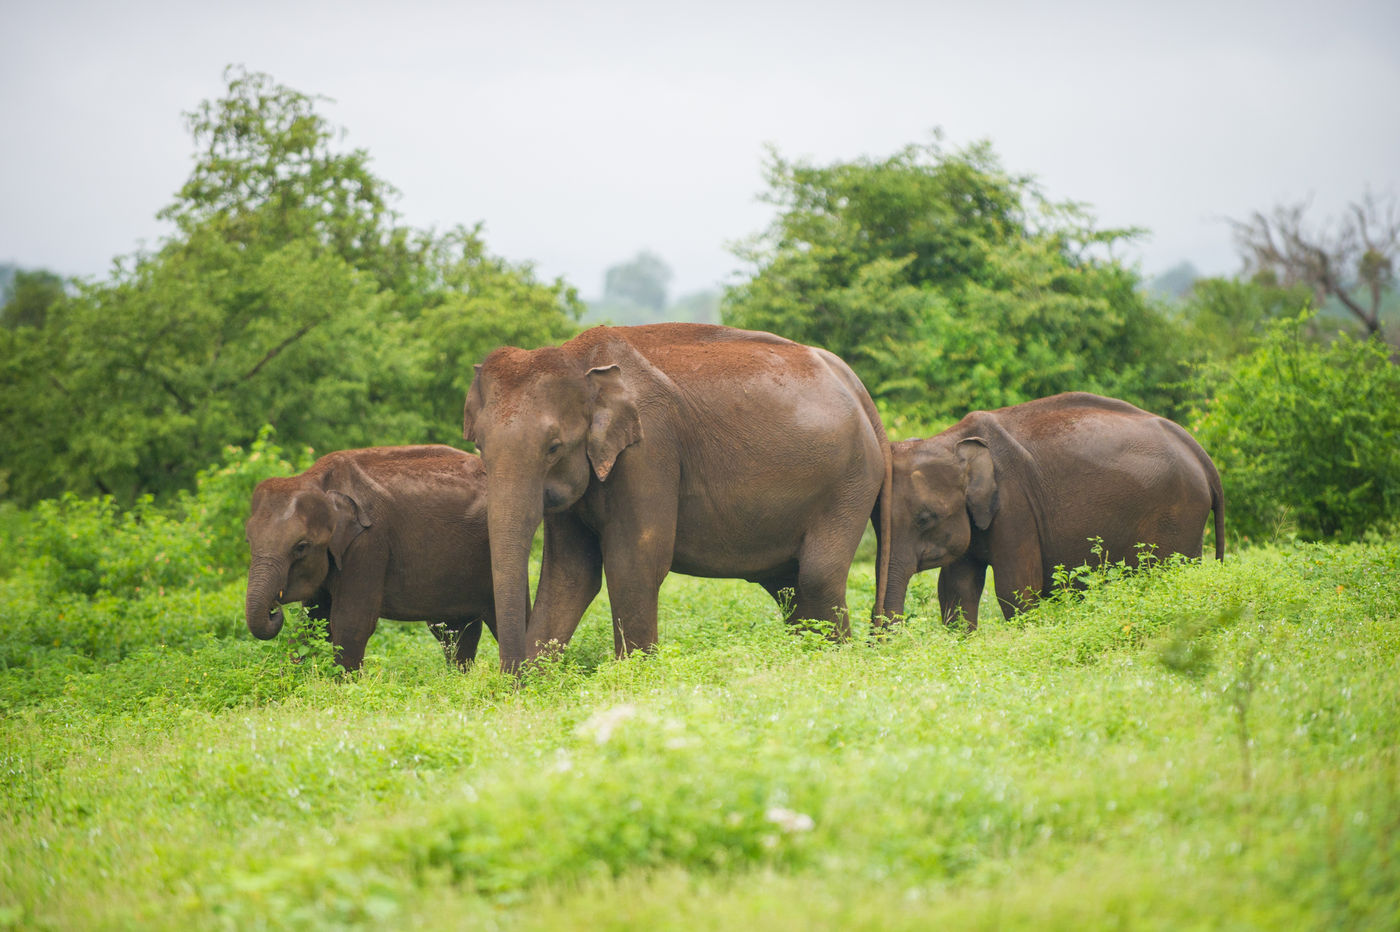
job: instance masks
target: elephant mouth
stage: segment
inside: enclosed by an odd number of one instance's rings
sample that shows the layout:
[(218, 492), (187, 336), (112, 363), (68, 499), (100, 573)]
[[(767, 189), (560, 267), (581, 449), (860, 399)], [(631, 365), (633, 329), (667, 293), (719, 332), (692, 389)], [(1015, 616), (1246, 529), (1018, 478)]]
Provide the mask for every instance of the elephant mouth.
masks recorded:
[[(275, 637), (280, 630), (284, 619), (283, 610), (280, 604), (274, 604), (268, 611), (269, 626), (268, 631), (270, 632), (261, 638), (265, 640), (269, 640)], [(260, 634), (260, 632), (255, 631), (254, 634)]]
[(284, 614), (281, 602), (285, 590), (279, 590), (276, 601), (268, 608), (267, 613), (269, 624), (268, 633), (264, 636), (256, 632), (264, 640), (272, 639), (279, 633), (284, 621)]

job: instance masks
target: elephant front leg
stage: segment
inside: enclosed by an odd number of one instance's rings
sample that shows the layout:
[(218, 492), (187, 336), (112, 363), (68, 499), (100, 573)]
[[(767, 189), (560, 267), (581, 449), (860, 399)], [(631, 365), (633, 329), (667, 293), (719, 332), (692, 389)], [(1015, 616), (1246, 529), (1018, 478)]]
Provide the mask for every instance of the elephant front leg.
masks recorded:
[(1038, 601), (1045, 582), (1041, 566), (1041, 551), (1039, 546), (1029, 535), (1012, 548), (993, 552), (992, 567), (996, 594), (1004, 616), (1009, 619), (1019, 612), (1033, 607)]
[(597, 536), (573, 514), (563, 513), (546, 516), (540, 580), (527, 631), (528, 657), (533, 658), (549, 650), (561, 648), (570, 641), (584, 613), (601, 588), (603, 562)]
[(639, 534), (620, 541), (604, 536), (603, 557), (609, 596), (612, 608), (615, 653), (620, 659), (635, 650), (652, 650), (658, 641), (658, 606), (660, 586), (669, 571), (674, 549), (674, 528), (665, 529), (652, 527)]
[(941, 613), (945, 624), (956, 625), (960, 618), (969, 631), (977, 629), (980, 600), (985, 586), (986, 567), (965, 557), (940, 569), (937, 587)]
[(342, 613), (332, 612), (331, 620), (332, 642), (335, 648), (335, 660), (347, 671), (358, 670), (362, 664), (367, 643), (377, 626), (377, 607), (371, 610), (359, 609)]
[(310, 600), (303, 602), (303, 607), (306, 611), (308, 617), (313, 620), (325, 622), (324, 637), (327, 641), (334, 643), (330, 621), (331, 611), (331, 599), (329, 593), (322, 589)]
[(332, 642), (336, 649), (336, 660), (347, 671), (358, 670), (362, 664), (367, 643), (377, 626), (381, 608), (387, 554), (381, 544), (362, 535), (347, 552), (346, 564), (333, 583), (329, 621)]

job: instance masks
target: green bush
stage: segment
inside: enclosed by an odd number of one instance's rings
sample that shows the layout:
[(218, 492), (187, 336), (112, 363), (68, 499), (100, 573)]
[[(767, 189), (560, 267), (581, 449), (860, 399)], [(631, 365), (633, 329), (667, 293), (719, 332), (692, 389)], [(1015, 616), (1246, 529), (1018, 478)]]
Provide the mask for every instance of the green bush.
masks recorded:
[(306, 446), (298, 454), (290, 454), (271, 440), (274, 430), (265, 425), (248, 449), (232, 445), (226, 447), (222, 461), (197, 473), (195, 493), (184, 493), (179, 500), (179, 508), (184, 514), (186, 523), (195, 527), (204, 541), (211, 563), (229, 570), (246, 571), (248, 551), (243, 528), (248, 518), (252, 493), (257, 484), (269, 477), (291, 475), (305, 470), (314, 462), (315, 452)]
[(146, 495), (129, 508), (119, 509), (111, 497), (84, 499), (71, 494), (41, 502), (27, 511), (7, 509), (0, 518), (5, 563), (0, 580), (0, 669), (31, 665), (55, 650), (102, 662), (116, 661), (140, 649), (163, 645), (190, 646), (208, 636), (229, 637), (242, 632), (241, 596), (248, 555), (243, 531), (253, 487), (267, 476), (290, 474), (308, 466), (313, 454), (308, 448), (292, 462), (272, 440), (266, 427), (251, 448), (227, 447), (222, 462), (200, 472), (196, 490), (163, 507)]
[(1389, 360), (1390, 347), (1377, 340), (1358, 340), (1342, 334), (1326, 345), (1305, 338), (1309, 314), (1271, 324), (1266, 337), (1255, 350), (1202, 377), (1204, 395), (1212, 399), (1195, 412), (1192, 430), (1216, 462), (1225, 488), (1227, 521), (1234, 537), (1257, 540), (1292, 533), (1306, 539), (1354, 539), (1394, 521), (1400, 502), (1400, 369)]

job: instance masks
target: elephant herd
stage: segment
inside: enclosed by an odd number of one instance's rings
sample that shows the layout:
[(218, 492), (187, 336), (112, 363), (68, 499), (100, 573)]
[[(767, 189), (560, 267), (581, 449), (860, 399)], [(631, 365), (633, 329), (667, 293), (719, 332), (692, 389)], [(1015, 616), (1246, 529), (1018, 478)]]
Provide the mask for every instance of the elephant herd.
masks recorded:
[[(997, 599), (1008, 616), (1050, 590), (1055, 567), (1081, 565), (1096, 541), (1111, 558), (1136, 563), (1138, 545), (1199, 558), (1207, 514), (1213, 511), (1217, 559), (1225, 553), (1221, 481), (1209, 456), (1182, 427), (1119, 400), (1073, 392), (969, 416), (934, 438), (890, 443), (870, 395), (850, 367), (830, 352), (764, 333), (694, 323), (593, 328), (557, 348), (495, 350), (477, 367), (464, 407), (463, 434), (479, 455), (437, 445), (369, 448), (327, 454), (300, 476), (264, 480), (254, 491), (247, 533), (251, 554), (246, 605), (248, 629), (258, 638), (274, 638), (282, 626), (282, 604), (302, 602), (312, 617), (325, 619), (341, 665), (356, 670), (379, 618), (427, 621), (458, 666), (474, 659), (483, 624), (493, 630), (506, 671), (568, 641), (606, 576), (617, 656), (656, 645), (659, 588), (668, 572), (756, 581), (788, 611), (789, 621), (822, 620), (836, 640), (850, 635), (845, 599), (848, 571), (868, 521), (877, 539), (876, 626), (902, 615), (908, 581), (916, 572), (939, 567), (938, 595), (943, 619), (975, 626), (986, 570), (992, 567)], [(545, 544), (533, 604), (528, 573), (532, 541), (543, 523)]]

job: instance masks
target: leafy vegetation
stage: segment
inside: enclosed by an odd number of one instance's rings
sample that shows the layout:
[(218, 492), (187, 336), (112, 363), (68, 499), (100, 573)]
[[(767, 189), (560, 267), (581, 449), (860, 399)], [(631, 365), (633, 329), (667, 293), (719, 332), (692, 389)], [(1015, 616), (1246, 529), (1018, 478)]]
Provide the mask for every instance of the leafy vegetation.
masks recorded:
[[(255, 642), (243, 626), (244, 520), (255, 483), (306, 468), (318, 451), (389, 442), (455, 441), (472, 365), (498, 344), (556, 344), (578, 329), (582, 307), (572, 288), (489, 252), (477, 227), (430, 234), (398, 223), (392, 187), (316, 113), (316, 99), (234, 68), (226, 96), (190, 113), (196, 167), (164, 215), (177, 231), (153, 252), (123, 259), (107, 281), (71, 284), (47, 273), (15, 272), (0, 313), (0, 582), (0, 928), (746, 927), (760, 923), (806, 928), (1389, 927), (1400, 912), (1400, 724), (1393, 663), (1400, 641), (1400, 375), (1380, 340), (1324, 339), (1303, 286), (1202, 279), (1175, 305), (1149, 298), (1111, 252), (1134, 231), (1097, 229), (1081, 207), (1047, 203), (1029, 179), (1007, 174), (987, 144), (949, 152), (937, 141), (886, 158), (820, 166), (770, 159), (771, 228), (742, 248), (755, 273), (725, 296), (724, 319), (832, 348), (858, 368), (898, 436), (929, 433), (966, 412), (1074, 387), (1111, 393), (1188, 422), (1219, 465), (1227, 494), (1228, 560), (1060, 568), (1060, 593), (1005, 623), (989, 595), (974, 636), (937, 624), (936, 573), (913, 581), (909, 621), (884, 638), (837, 645), (787, 629), (757, 586), (671, 577), (663, 588), (660, 650), (615, 662), (606, 597), (594, 604), (567, 650), (516, 679), (498, 673), (493, 643), (466, 674), (450, 669), (424, 625), (381, 624), (360, 674), (339, 674), (317, 623), (294, 611), (279, 640)], [(710, 319), (710, 295), (667, 304), (665, 264), (642, 255), (612, 276), (612, 311)], [(853, 618), (874, 600), (874, 568), (864, 561), (851, 574)]]
[(253, 487), (265, 477), (288, 474), (311, 465), (310, 449), (291, 459), (264, 433), (247, 451), (231, 446), (219, 464), (199, 473), (196, 493), (179, 495), (169, 506), (158, 505), (148, 496), (121, 510), (110, 497), (84, 499), (71, 494), (42, 502), (29, 511), (0, 510), (5, 538), (0, 560), (0, 603), (4, 608), (4, 637), (0, 647), (0, 669), (21, 670), (43, 667), (54, 652), (63, 657), (65, 669), (89, 669), (156, 646), (187, 648), (210, 637), (227, 637), (243, 626), (239, 614), (248, 557), (243, 531)]
[(1171, 416), (1182, 402), (1179, 384), (1187, 375), (1179, 331), (1139, 293), (1136, 276), (1109, 256), (1137, 230), (1098, 230), (1082, 206), (1047, 202), (1030, 179), (1007, 174), (987, 143), (949, 151), (936, 140), (879, 160), (868, 159), (818, 166), (770, 155), (767, 199), (779, 211), (769, 230), (742, 247), (739, 254), (753, 265), (753, 277), (726, 295), (725, 323), (771, 331), (828, 348), (851, 363), (894, 424), (947, 424), (972, 409), (998, 407), (1069, 389), (1099, 390)]
[(582, 307), (567, 284), (537, 282), (530, 267), (491, 256), (475, 228), (433, 235), (401, 227), (389, 208), (395, 191), (371, 172), (367, 153), (335, 149), (336, 131), (314, 112), (315, 99), (276, 84), (268, 76), (230, 69), (227, 95), (188, 114), (198, 154), (190, 178), (162, 214), (178, 230), (154, 252), (119, 262), (109, 281), (90, 283), (47, 306), (39, 326), (0, 329), (0, 424), (6, 436), (26, 438), (0, 449), (0, 471), (15, 499), (26, 503), (65, 492), (110, 494), (126, 505), (145, 493), (163, 496), (192, 485), (197, 471), (228, 444), (247, 445), (268, 422), (293, 442), (325, 449), (428, 440), (460, 443), (460, 408), (473, 363), (501, 342), (541, 345), (573, 335)]
[(60, 301), (65, 296), (65, 283), (61, 277), (45, 270), (25, 270), (4, 266), (5, 275), (0, 276), (0, 327), (11, 329), (22, 327), (43, 327), (49, 308)]
[(1390, 362), (1388, 346), (1375, 339), (1355, 339), (1343, 334), (1327, 345), (1306, 338), (1307, 315), (1275, 322), (1257, 349), (1230, 362), (1227, 370), (1207, 370), (1211, 393), (1192, 423), (1192, 430), (1217, 463), (1225, 488), (1229, 523), (1236, 535), (1267, 540), (1284, 528), (1306, 539), (1355, 539), (1370, 531), (1393, 526), (1400, 509), (1400, 367)]
[[(381, 625), (361, 674), (339, 675), (316, 640), (253, 641), (241, 625), (240, 585), (202, 563), (218, 544), (196, 532), (272, 461), (290, 467), (266, 441), (211, 470), (180, 514), (124, 516), (99, 502), (28, 514), (3, 581), (4, 642), (19, 663), (0, 668), (0, 744), (8, 777), (0, 789), (0, 919), (18, 927), (455, 927), (480, 921), (514, 929), (662, 924), (732, 929), (771, 916), (803, 927), (878, 928), (1140, 925), (1316, 927), (1382, 924), (1400, 907), (1399, 715), (1393, 702), (1400, 549), (1395, 543), (1255, 547), (1224, 562), (1076, 571), (1087, 584), (1007, 623), (987, 604), (983, 629), (970, 638), (937, 625), (934, 573), (915, 580), (912, 620), (884, 639), (840, 646), (788, 630), (757, 586), (673, 577), (663, 592), (663, 643), (656, 655), (613, 661), (606, 602), (593, 606), (569, 649), (516, 682), (497, 672), (492, 644), (467, 674), (451, 671), (423, 625)], [(873, 567), (853, 573), (853, 606), (873, 600)]]

